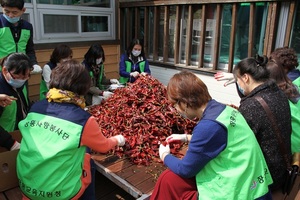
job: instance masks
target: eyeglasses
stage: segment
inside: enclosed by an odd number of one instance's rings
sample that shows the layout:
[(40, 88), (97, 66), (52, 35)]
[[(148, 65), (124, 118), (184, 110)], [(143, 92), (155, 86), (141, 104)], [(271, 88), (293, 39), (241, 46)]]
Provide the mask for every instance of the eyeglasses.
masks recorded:
[(175, 106), (179, 105), (180, 101), (178, 99), (177, 102), (176, 101), (173, 105), (173, 107), (177, 107)]
[(13, 79), (15, 79), (28, 80), (30, 77), (30, 73), (27, 75), (15, 74), (13, 75), (9, 70), (8, 72)]

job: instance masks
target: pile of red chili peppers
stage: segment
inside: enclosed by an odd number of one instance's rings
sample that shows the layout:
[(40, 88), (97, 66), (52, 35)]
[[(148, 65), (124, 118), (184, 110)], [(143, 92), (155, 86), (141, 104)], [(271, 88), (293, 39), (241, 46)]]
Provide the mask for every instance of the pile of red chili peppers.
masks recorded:
[[(165, 141), (166, 137), (174, 133), (180, 133), (185, 134), (190, 133), (196, 124), (196, 122), (182, 118), (173, 106), (167, 101), (166, 94), (166, 87), (156, 79), (149, 75), (145, 76), (141, 76), (133, 83), (129, 83), (126, 87), (122, 88), (116, 89), (110, 98), (98, 105), (91, 106), (88, 110), (97, 120), (104, 136), (109, 137), (116, 135), (121, 134), (126, 138), (126, 144), (122, 147), (117, 147), (113, 152), (120, 157), (125, 156), (129, 158), (135, 164), (149, 165), (153, 161), (161, 162), (159, 158), (159, 144)], [(171, 144), (170, 146), (172, 154), (178, 155), (182, 144)]]

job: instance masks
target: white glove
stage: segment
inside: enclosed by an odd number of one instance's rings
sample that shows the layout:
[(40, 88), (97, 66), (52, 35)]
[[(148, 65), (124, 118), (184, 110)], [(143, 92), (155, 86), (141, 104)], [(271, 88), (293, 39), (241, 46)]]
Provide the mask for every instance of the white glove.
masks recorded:
[(228, 85), (236, 82), (236, 81), (232, 73), (220, 72), (221, 71), (217, 72), (214, 76), (214, 77), (217, 81), (228, 80), (224, 83), (224, 87), (228, 86)]
[(119, 84), (119, 81), (116, 79), (110, 79), (110, 83), (113, 84)]
[(125, 139), (123, 135), (117, 135), (113, 137), (116, 138), (118, 142), (118, 146), (123, 146), (125, 143)]
[(187, 134), (174, 134), (170, 135), (170, 136), (166, 138), (167, 143), (183, 143), (188, 142)]
[(148, 74), (144, 72), (141, 73), (142, 76), (146, 76)]
[(103, 97), (104, 99), (108, 99), (113, 93), (108, 91), (104, 91), (103, 93)]
[(37, 64), (33, 65), (33, 68), (32, 73), (41, 73), (42, 72), (42, 68), (38, 65)]
[(136, 78), (139, 74), (139, 72), (135, 71), (133, 72), (132, 73), (131, 71), (130, 76), (132, 76)]
[(169, 145), (163, 146), (165, 145), (161, 144), (160, 143), (159, 150), (160, 159), (163, 161), (166, 155), (170, 154), (170, 149)]
[(101, 103), (104, 98), (103, 96), (95, 95), (93, 95), (92, 98), (92, 105), (97, 105)]
[(20, 149), (20, 143), (16, 141), (15, 142), (13, 146), (12, 146), (10, 150), (11, 150), (11, 151)]

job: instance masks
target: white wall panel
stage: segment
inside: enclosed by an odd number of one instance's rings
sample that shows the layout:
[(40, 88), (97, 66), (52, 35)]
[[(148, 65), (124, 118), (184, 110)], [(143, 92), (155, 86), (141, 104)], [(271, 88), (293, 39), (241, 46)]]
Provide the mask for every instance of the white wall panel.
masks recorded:
[[(223, 86), (224, 82), (225, 81), (216, 81), (213, 76), (197, 74), (196, 75), (207, 85), (209, 92), (213, 99), (226, 104), (233, 104), (238, 106), (240, 101), (240, 98), (237, 93), (235, 84), (232, 84), (226, 87)], [(164, 68), (162, 67), (150, 66), (152, 76), (159, 80), (159, 81), (165, 85), (167, 85), (169, 81), (169, 80), (175, 73), (179, 72), (179, 70)]]

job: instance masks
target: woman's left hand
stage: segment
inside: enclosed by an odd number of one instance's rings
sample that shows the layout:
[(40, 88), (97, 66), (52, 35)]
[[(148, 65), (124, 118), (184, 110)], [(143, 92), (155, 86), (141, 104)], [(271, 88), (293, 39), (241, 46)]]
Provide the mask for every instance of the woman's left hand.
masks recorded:
[(160, 158), (163, 162), (165, 157), (165, 156), (169, 154), (170, 154), (170, 149), (169, 145), (164, 146), (163, 144), (160, 144), (159, 148), (159, 152)]

